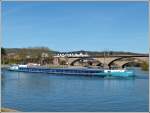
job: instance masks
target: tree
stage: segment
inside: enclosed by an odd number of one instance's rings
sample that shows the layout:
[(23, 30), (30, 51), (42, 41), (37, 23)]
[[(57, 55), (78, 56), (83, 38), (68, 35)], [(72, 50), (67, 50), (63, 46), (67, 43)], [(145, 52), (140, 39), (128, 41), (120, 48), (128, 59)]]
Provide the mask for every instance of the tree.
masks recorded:
[(2, 46), (1, 51), (2, 64), (5, 64), (6, 54), (7, 56), (6, 51)]
[(2, 46), (1, 50), (1, 54), (2, 56), (6, 56), (6, 51)]

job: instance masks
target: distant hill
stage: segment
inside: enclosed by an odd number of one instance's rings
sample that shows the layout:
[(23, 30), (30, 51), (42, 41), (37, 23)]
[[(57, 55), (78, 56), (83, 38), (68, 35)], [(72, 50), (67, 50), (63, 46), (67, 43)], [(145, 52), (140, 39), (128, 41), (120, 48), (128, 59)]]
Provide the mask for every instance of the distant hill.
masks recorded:
[(33, 54), (35, 52), (43, 52), (52, 53), (56, 53), (54, 52), (48, 48), (42, 47), (36, 47), (34, 48), (3, 48), (5, 49), (7, 54), (12, 53), (16, 54), (22, 51), (27, 52), (29, 54)]
[(62, 53), (63, 54), (67, 54), (74, 53), (72, 54), (77, 53), (81, 53), (86, 54), (86, 53), (90, 55), (96, 55), (94, 56), (99, 55), (105, 55), (103, 54), (108, 55), (108, 54), (111, 55), (147, 55), (149, 54), (139, 53), (130, 52), (118, 51), (88, 51), (80, 50), (82, 51), (78, 51), (64, 52), (55, 52), (55, 54)]
[(66, 54), (66, 53), (68, 54), (73, 53), (71, 54), (80, 53), (86, 54), (86, 53), (90, 55), (104, 55), (104, 52), (107, 56), (108, 54), (111, 55), (147, 55), (149, 54), (137, 53), (131, 52), (117, 51), (83, 51), (85, 50), (77, 51), (63, 52), (61, 52), (52, 50), (48, 48), (44, 47), (36, 47), (32, 48), (3, 48), (5, 49), (7, 54), (12, 53), (17, 54), (21, 52), (21, 51), (25, 52), (29, 54), (34, 54), (36, 52), (41, 52), (39, 53), (44, 52), (51, 54), (57, 54), (62, 53)]

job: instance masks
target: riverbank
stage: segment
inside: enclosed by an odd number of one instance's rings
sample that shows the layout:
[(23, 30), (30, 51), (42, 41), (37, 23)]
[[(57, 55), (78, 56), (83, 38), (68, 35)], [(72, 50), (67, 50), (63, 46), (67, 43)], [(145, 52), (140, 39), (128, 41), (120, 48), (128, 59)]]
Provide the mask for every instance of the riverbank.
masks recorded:
[[(84, 66), (77, 66), (63, 65), (54, 65), (48, 64), (50, 65), (42, 65), (41, 67), (54, 68), (69, 68), (67, 67), (72, 68), (82, 68)], [(11, 65), (9, 64), (7, 64), (3, 65), (2, 63), (1, 68), (7, 68)]]
[(1, 64), (1, 68), (7, 68), (11, 65), (6, 64), (4, 65), (5, 64)]
[(1, 112), (20, 112), (18, 111), (13, 109), (5, 108), (1, 108)]

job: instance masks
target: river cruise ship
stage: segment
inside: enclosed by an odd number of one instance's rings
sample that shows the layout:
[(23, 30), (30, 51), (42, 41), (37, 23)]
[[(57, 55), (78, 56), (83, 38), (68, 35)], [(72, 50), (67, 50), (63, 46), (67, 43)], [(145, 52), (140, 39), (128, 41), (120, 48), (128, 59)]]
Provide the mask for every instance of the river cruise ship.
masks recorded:
[(134, 75), (132, 70), (118, 69), (113, 70), (109, 69), (102, 69), (86, 68), (50, 68), (38, 66), (34, 66), (20, 65), (13, 65), (9, 67), (9, 70), (12, 71), (25, 72), (40, 73), (58, 74), (69, 75), (82, 75), (89, 76), (87, 75), (91, 76), (94, 75), (92, 76), (108, 77), (133, 77)]

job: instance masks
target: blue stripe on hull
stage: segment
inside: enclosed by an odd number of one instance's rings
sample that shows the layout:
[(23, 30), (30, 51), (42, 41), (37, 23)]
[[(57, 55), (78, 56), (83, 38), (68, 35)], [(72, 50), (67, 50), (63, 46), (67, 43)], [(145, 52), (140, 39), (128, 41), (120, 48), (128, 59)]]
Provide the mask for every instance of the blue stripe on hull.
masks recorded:
[(103, 73), (97, 73), (98, 76), (100, 76), (104, 75), (110, 77), (134, 77), (135, 76), (133, 72), (134, 71), (127, 71), (123, 72), (117, 72)]

